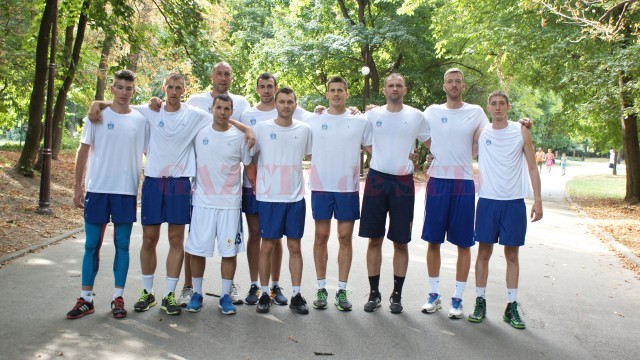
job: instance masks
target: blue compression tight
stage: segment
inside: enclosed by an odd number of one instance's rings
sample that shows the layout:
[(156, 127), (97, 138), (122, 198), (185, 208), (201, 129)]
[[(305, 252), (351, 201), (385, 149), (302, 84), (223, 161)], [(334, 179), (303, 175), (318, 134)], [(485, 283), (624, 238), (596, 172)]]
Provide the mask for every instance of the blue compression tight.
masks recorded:
[[(85, 223), (86, 240), (82, 268), (82, 286), (93, 286), (99, 267), (100, 251), (103, 241), (106, 224), (101, 224)], [(129, 264), (129, 247), (132, 228), (133, 223), (119, 223), (114, 225), (114, 243), (116, 252), (113, 265), (113, 269), (115, 281), (115, 286), (124, 288), (127, 276)]]

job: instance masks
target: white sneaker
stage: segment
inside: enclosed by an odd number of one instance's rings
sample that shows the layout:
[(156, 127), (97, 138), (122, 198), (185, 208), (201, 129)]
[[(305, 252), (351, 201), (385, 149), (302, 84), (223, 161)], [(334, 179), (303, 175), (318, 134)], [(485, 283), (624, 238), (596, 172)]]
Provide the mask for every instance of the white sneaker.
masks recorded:
[(239, 287), (238, 285), (234, 283), (231, 288), (229, 295), (231, 299), (232, 304), (243, 304), (243, 301), (240, 296), (239, 291)]
[(442, 308), (440, 295), (436, 293), (429, 293), (429, 297), (427, 303), (425, 303), (422, 307), (422, 312), (425, 313), (433, 313), (438, 310)]
[(453, 297), (455, 298), (452, 298), (452, 302), (451, 307), (449, 311), (449, 318), (454, 319), (459, 319), (463, 317), (464, 315), (462, 301), (462, 299)]
[(186, 307), (189, 303), (194, 292), (192, 287), (188, 287), (186, 286), (182, 288), (181, 294), (177, 300), (177, 304), (182, 307)]

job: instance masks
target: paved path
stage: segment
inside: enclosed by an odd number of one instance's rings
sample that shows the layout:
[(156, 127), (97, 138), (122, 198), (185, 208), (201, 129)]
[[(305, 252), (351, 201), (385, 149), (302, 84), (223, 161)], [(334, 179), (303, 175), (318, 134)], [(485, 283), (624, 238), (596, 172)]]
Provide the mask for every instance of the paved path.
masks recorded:
[[(112, 319), (109, 311), (112, 289), (111, 262), (114, 254), (110, 228), (103, 247), (102, 268), (96, 283), (96, 313), (79, 320), (66, 320), (65, 315), (79, 294), (83, 233), (37, 253), (20, 258), (0, 269), (0, 310), (0, 358), (5, 359), (106, 359), (301, 359), (320, 358), (314, 352), (334, 354), (330, 359), (404, 359), (408, 358), (469, 359), (636, 359), (638, 352), (640, 282), (584, 225), (585, 221), (574, 214), (563, 197), (565, 179), (577, 173), (607, 172), (606, 163), (594, 165), (570, 165), (568, 177), (561, 177), (557, 167), (551, 175), (543, 174), (544, 220), (529, 226), (527, 242), (521, 252), (521, 275), (519, 299), (523, 306), (527, 330), (514, 330), (500, 319), (506, 300), (504, 255), (497, 247), (492, 260), (488, 289), (488, 318), (481, 324), (472, 324), (464, 320), (452, 321), (447, 318), (448, 301), (441, 312), (427, 316), (419, 311), (428, 290), (425, 262), (426, 245), (419, 239), (422, 223), (424, 189), (419, 187), (409, 269), (403, 300), (405, 312), (399, 315), (390, 314), (386, 301), (376, 313), (365, 313), (362, 309), (368, 290), (365, 261), (366, 240), (354, 237), (354, 260), (349, 286), (355, 311), (344, 314), (333, 308), (322, 311), (312, 310), (308, 316), (293, 315), (287, 307), (273, 307), (269, 315), (260, 315), (249, 305), (240, 306), (238, 315), (224, 316), (217, 310), (217, 298), (206, 297), (203, 312), (172, 317), (161, 312), (158, 306), (145, 313), (134, 313), (131, 308), (141, 286), (138, 257), (142, 229), (136, 224), (132, 240), (130, 273), (125, 297), (130, 314), (125, 320)], [(312, 254), (313, 224), (309, 217), (303, 242), (304, 262), (303, 293), (310, 302), (316, 289)], [(443, 246), (441, 288), (445, 298), (451, 296), (454, 287), (455, 249), (449, 244)], [(385, 300), (392, 289), (391, 244), (385, 242), (381, 282), (381, 290)], [(208, 262), (205, 292), (219, 291), (219, 259)], [(337, 272), (335, 234), (331, 239), (328, 280), (331, 293), (335, 290)], [(236, 279), (246, 292), (248, 280), (246, 257), (241, 255)], [(466, 313), (472, 311), (475, 295), (472, 270), (464, 299)], [(156, 293), (164, 291), (164, 268), (161, 264), (157, 270)], [(288, 271), (284, 265), (282, 282), (288, 295), (290, 291)], [(166, 238), (160, 241), (159, 258), (164, 258), (167, 248)]]

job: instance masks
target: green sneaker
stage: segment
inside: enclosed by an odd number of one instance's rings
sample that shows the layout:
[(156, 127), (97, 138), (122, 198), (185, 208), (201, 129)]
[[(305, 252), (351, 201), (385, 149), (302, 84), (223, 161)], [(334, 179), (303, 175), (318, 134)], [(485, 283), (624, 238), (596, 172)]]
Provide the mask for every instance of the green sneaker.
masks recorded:
[(350, 311), (352, 310), (352, 306), (351, 302), (347, 299), (347, 291), (343, 289), (340, 289), (336, 294), (334, 304), (338, 310), (343, 311)]
[(134, 310), (137, 312), (143, 312), (156, 305), (156, 301), (155, 297), (153, 293), (149, 293), (144, 289), (143, 289), (140, 296), (138, 300), (139, 301), (134, 304)]
[(178, 315), (180, 314), (182, 310), (180, 306), (177, 303), (174, 292), (170, 292), (167, 296), (163, 297), (161, 305), (161, 309), (165, 311), (168, 315)]
[(328, 297), (328, 293), (326, 289), (322, 288), (317, 290), (317, 296), (316, 300), (313, 301), (313, 306), (315, 309), (319, 309), (324, 310), (322, 309), (327, 309), (328, 305), (327, 299)]
[(515, 301), (507, 304), (507, 307), (503, 316), (503, 320), (508, 323), (513, 327), (517, 329), (525, 329), (525, 323), (521, 319), (517, 308), (519, 304)]
[(485, 319), (486, 315), (486, 299), (482, 297), (478, 297), (477, 296), (475, 305), (474, 312), (468, 316), (468, 321), (475, 323), (479, 323), (483, 321)]

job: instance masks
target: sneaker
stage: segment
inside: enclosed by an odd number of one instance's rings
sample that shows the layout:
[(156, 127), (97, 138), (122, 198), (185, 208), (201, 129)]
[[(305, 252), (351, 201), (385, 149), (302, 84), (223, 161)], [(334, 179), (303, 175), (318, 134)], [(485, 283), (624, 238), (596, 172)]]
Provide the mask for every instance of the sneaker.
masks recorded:
[(261, 291), (260, 290), (258, 286), (254, 284), (252, 284), (247, 295), (245, 299), (245, 303), (249, 305), (253, 305), (257, 304), (260, 296)]
[(474, 312), (468, 316), (468, 321), (475, 323), (479, 323), (483, 321), (485, 319), (486, 315), (486, 299), (482, 297), (478, 297), (477, 296), (475, 305)]
[(352, 309), (352, 305), (350, 301), (348, 300), (347, 295), (347, 291), (345, 290), (339, 290), (336, 294), (334, 304), (338, 310), (343, 311), (351, 311)]
[(299, 292), (296, 296), (292, 297), (290, 306), (289, 307), (299, 314), (307, 314), (309, 313), (309, 309), (308, 309), (306, 300), (302, 296)]
[(377, 310), (377, 308), (381, 306), (381, 296), (380, 292), (376, 290), (372, 290), (369, 295), (369, 298), (367, 303), (365, 303), (364, 307), (364, 311), (367, 312), (373, 312)]
[(139, 301), (134, 304), (134, 310), (137, 312), (143, 312), (149, 310), (149, 308), (154, 306), (156, 305), (156, 301), (155, 297), (153, 293), (149, 293), (144, 289), (143, 289), (140, 296), (138, 300)]
[(181, 292), (180, 296), (177, 300), (177, 304), (182, 307), (186, 307), (189, 303), (194, 292), (193, 288), (190, 286), (184, 286)]
[(244, 303), (240, 296), (239, 291), (239, 287), (237, 284), (233, 283), (230, 291), (229, 294), (232, 304), (239, 305), (244, 304)]
[(436, 293), (429, 293), (429, 297), (427, 303), (425, 303), (422, 307), (422, 312), (425, 313), (433, 313), (438, 310), (442, 308), (441, 302), (440, 295)]
[(190, 296), (190, 301), (186, 307), (186, 310), (189, 312), (195, 313), (200, 311), (202, 309), (203, 305), (203, 299), (202, 295), (196, 292), (195, 292)]
[(275, 304), (283, 306), (288, 304), (288, 300), (282, 293), (282, 289), (277, 285), (276, 285), (271, 288), (271, 297), (273, 300)]
[(263, 293), (259, 299), (258, 303), (256, 307), (256, 311), (260, 313), (268, 313), (270, 308), (271, 300), (269, 294)]
[(313, 307), (316, 309), (321, 309), (319, 310), (327, 309), (328, 305), (327, 299), (328, 297), (328, 293), (326, 289), (322, 288), (317, 290), (317, 296), (316, 300), (313, 301)]
[(66, 316), (67, 319), (77, 319), (89, 314), (91, 314), (95, 312), (93, 301), (89, 302), (83, 298), (79, 297), (73, 309), (68, 312)]
[(403, 307), (401, 303), (401, 297), (400, 293), (396, 292), (394, 292), (390, 297), (389, 301), (390, 303), (390, 309), (391, 313), (397, 314), (402, 313), (403, 309)]
[(223, 314), (228, 315), (236, 314), (236, 306), (232, 303), (232, 299), (229, 294), (225, 294), (225, 295), (221, 297), (219, 303), (219, 307), (222, 311)]
[(515, 301), (507, 304), (507, 307), (503, 316), (503, 320), (508, 323), (513, 327), (517, 329), (525, 329), (525, 323), (521, 319), (517, 308), (519, 304)]
[(121, 297), (116, 297), (111, 303), (111, 309), (113, 317), (118, 319), (126, 317), (127, 313), (126, 309), (124, 307), (124, 301), (123, 297), (119, 296)]
[(451, 319), (458, 319), (462, 318), (464, 314), (463, 310), (462, 299), (453, 297), (451, 305), (448, 316)]
[(168, 315), (178, 315), (182, 312), (181, 306), (178, 305), (176, 301), (174, 292), (170, 292), (167, 296), (163, 297), (161, 305), (161, 309), (165, 311)]

